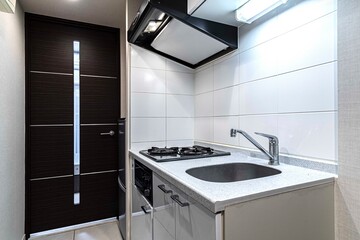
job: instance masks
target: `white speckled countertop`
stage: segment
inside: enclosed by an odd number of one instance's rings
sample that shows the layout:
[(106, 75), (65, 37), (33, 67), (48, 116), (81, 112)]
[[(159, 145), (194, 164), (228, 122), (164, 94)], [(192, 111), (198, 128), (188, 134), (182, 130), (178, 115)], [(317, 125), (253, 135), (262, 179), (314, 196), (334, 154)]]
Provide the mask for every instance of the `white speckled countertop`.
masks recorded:
[(314, 186), (334, 182), (336, 175), (285, 164), (270, 167), (278, 169), (283, 172), (277, 175), (256, 179), (227, 183), (220, 183), (204, 181), (191, 176), (184, 171), (194, 167), (236, 162), (246, 162), (265, 166), (269, 167), (266, 160), (253, 158), (238, 152), (232, 152), (230, 156), (197, 159), (167, 162), (158, 163), (142, 155), (137, 150), (129, 150), (132, 157), (146, 165), (156, 173), (196, 200), (209, 210), (215, 213), (222, 211), (228, 206), (247, 201), (265, 197), (295, 190)]

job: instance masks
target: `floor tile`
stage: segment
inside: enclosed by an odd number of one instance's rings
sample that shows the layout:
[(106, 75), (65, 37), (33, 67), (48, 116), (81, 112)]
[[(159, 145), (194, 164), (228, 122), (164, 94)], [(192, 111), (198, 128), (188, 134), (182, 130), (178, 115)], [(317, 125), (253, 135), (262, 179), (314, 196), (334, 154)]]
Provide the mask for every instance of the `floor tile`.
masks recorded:
[(47, 235), (48, 236), (34, 237), (30, 238), (29, 240), (74, 240), (74, 231), (68, 231), (70, 232), (66, 232), (57, 234)]
[(103, 224), (81, 229), (75, 231), (75, 240), (122, 240), (117, 223), (116, 222), (112, 222), (112, 223)]

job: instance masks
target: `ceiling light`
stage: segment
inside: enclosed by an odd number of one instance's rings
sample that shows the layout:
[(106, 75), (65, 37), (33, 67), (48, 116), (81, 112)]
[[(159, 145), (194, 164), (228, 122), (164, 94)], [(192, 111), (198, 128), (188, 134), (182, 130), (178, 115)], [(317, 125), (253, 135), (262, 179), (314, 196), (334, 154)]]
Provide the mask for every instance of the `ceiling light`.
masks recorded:
[(237, 21), (244, 22), (249, 24), (277, 7), (287, 2), (287, 0), (249, 0), (249, 1), (238, 9), (236, 11), (236, 17)]
[(154, 32), (157, 30), (162, 23), (162, 21), (158, 21), (152, 20), (151, 22), (150, 20), (147, 26), (144, 31), (145, 32), (149, 33)]

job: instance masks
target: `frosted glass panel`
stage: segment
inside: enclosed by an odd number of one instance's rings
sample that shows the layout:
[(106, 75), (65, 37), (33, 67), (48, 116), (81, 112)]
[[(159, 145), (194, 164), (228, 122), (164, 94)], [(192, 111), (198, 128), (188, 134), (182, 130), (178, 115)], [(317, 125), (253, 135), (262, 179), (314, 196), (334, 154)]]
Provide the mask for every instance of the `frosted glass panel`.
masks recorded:
[[(80, 41), (74, 41), (73, 46), (74, 69), (74, 126), (74, 176), (80, 175)], [(74, 205), (80, 204), (79, 179), (75, 180), (76, 176), (74, 179)]]

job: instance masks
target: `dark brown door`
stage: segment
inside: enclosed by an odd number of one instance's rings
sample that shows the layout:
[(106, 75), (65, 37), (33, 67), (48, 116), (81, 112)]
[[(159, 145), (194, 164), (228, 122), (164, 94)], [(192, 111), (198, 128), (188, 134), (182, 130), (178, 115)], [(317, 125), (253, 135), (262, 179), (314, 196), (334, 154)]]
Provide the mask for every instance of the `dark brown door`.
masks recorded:
[(118, 171), (118, 152), (117, 121), (120, 115), (119, 52), (119, 29), (103, 27), (29, 14), (26, 14), (26, 29), (27, 79), (26, 83), (27, 103), (27, 134), (26, 179), (27, 183), (26, 194), (26, 233), (28, 234), (116, 216), (118, 203), (117, 177)]

